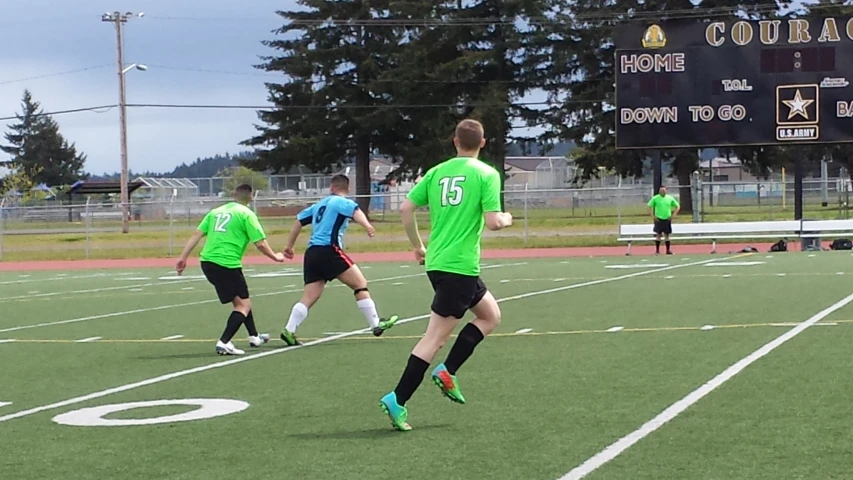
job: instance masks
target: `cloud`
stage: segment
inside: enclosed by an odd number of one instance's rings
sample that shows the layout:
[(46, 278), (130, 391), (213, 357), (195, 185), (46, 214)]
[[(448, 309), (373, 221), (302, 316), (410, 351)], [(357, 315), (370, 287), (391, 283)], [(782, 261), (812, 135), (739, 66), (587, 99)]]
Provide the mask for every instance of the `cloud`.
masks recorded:
[[(100, 21), (100, 15), (117, 7), (146, 11), (146, 18), (132, 20), (126, 27), (125, 62), (152, 65), (147, 72), (131, 71), (126, 75), (128, 103), (252, 105), (266, 106), (265, 79), (251, 66), (259, 62), (258, 56), (270, 53), (260, 42), (274, 37), (270, 31), (282, 24), (274, 10), (294, 7), (293, 3), (270, 0), (221, 0), (214, 2), (195, 0), (140, 0), (132, 2), (92, 0), (4, 0), (0, 10), (0, 43), (16, 46), (0, 50), (0, 116), (10, 116), (20, 111), (21, 92), (27, 87), (46, 112), (113, 104), (119, 101), (115, 67), (115, 39), (112, 27)], [(131, 169), (166, 171), (181, 163), (218, 153), (240, 151), (239, 142), (254, 135), (255, 110), (206, 110), (128, 109), (128, 156)], [(63, 134), (88, 156), (87, 172), (117, 171), (119, 167), (119, 134), (118, 109), (55, 116)], [(8, 81), (101, 66), (88, 71), (16, 82)], [(226, 70), (238, 75), (162, 68), (156, 66), (201, 70)], [(196, 20), (165, 20), (157, 16), (191, 18)]]

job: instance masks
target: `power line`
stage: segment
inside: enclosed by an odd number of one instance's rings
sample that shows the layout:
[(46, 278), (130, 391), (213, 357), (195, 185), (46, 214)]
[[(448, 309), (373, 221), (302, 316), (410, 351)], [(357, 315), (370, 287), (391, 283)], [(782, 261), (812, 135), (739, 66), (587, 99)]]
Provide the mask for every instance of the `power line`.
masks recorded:
[(210, 109), (233, 110), (331, 110), (380, 109), (414, 109), (437, 108), (475, 108), (512, 106), (517, 107), (526, 106), (524, 107), (608, 102), (608, 99), (582, 100), (570, 100), (547, 102), (507, 102), (444, 104), (390, 104), (368, 105), (347, 104), (343, 105), (294, 105), (282, 106), (266, 105), (262, 106), (254, 105), (201, 104), (166, 104), (144, 103), (126, 104), (130, 108), (187, 109)]
[(94, 66), (73, 70), (41, 75), (31, 77), (0, 81), (0, 85), (3, 85), (28, 81), (33, 80), (68, 75), (92, 70), (99, 69), (111, 66), (112, 65), (100, 65), (98, 66)]
[(263, 73), (257, 72), (242, 72), (222, 70), (205, 69), (201, 68), (183, 67), (168, 66), (162, 65), (147, 64), (148, 67), (159, 69), (167, 70), (184, 71), (200, 73), (220, 74), (227, 75), (261, 76), (268, 77), (280, 77), (284, 74)]
[[(774, 3), (758, 4), (743, 8), (739, 6), (728, 6), (657, 11), (637, 11), (631, 8), (623, 12), (578, 14), (571, 14), (561, 17), (522, 17), (509, 19), (500, 17), (472, 18), (453, 18), (449, 19), (431, 18), (416, 19), (406, 18), (383, 18), (361, 19), (342, 18), (334, 19), (285, 19), (288, 26), (314, 26), (337, 27), (365, 26), (380, 27), (444, 27), (467, 26), (514, 25), (519, 22), (538, 26), (584, 21), (603, 21), (621, 19), (627, 22), (654, 19), (672, 19), (703, 18), (721, 16), (730, 16), (735, 13), (767, 13), (777, 11), (780, 7)], [(270, 17), (264, 18), (229, 18), (195, 17), (149, 16), (148, 18), (158, 20), (196, 22), (249, 22), (268, 21)], [(830, 8), (837, 5), (823, 5), (806, 6), (811, 11)]]
[[(53, 116), (78, 113), (91, 111), (104, 110), (96, 113), (104, 113), (109, 110), (116, 107), (118, 105), (113, 104), (111, 105), (107, 105), (88, 107), (47, 112), (43, 112), (38, 114), (34, 114), (33, 117)], [(0, 117), (0, 121), (4, 121), (15, 120), (19, 118), (18, 114), (13, 116)]]
[[(521, 80), (478, 80), (456, 79), (440, 80), (436, 79), (426, 80), (413, 80), (398, 78), (380, 78), (371, 80), (366, 84), (383, 84), (388, 83), (401, 84), (435, 84), (439, 85), (458, 84), (506, 84), (521, 83)], [(198, 73), (230, 75), (270, 77), (278, 78), (289, 77), (286, 72), (272, 73), (250, 72), (243, 72), (223, 70), (218, 70), (188, 67), (181, 67), (161, 65), (147, 64), (148, 67), (165, 70), (185, 71)], [(324, 81), (300, 80), (312, 84), (320, 84)]]
[[(582, 104), (608, 102), (608, 99), (574, 100), (569, 99), (564, 101), (524, 102), (449, 104), (398, 104), (376, 105), (344, 105), (334, 106), (312, 105), (299, 105), (279, 107), (272, 105), (239, 105), (217, 104), (171, 104), (143, 103), (127, 104), (127, 108), (181, 109), (188, 110), (291, 110), (324, 110), (335, 109), (339, 110), (358, 109), (414, 109), (437, 108), (474, 108), (497, 107), (525, 107), (546, 106), (570, 104)], [(89, 112), (104, 113), (117, 106), (116, 104), (104, 105), (38, 113), (34, 117), (53, 116)], [(17, 120), (19, 115), (0, 117), (0, 121)]]

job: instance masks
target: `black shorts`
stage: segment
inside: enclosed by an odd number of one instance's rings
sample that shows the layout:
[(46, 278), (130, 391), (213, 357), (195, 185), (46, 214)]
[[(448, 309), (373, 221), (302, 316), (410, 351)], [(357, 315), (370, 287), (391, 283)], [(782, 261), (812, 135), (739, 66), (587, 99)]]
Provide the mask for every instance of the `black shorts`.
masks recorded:
[(303, 263), (303, 272), (304, 282), (306, 285), (320, 281), (328, 282), (335, 279), (355, 264), (338, 246), (310, 246), (305, 253)]
[(672, 233), (672, 228), (671, 219), (662, 220), (656, 217), (654, 224), (654, 233), (659, 234), (667, 234), (667, 235)]
[(221, 303), (226, 304), (231, 303), (237, 297), (244, 299), (249, 299), (249, 290), (241, 268), (226, 268), (211, 262), (202, 261), (201, 264), (202, 271), (207, 279), (214, 287)]
[(428, 271), (427, 274), (435, 293), (431, 308), (433, 312), (443, 317), (454, 317), (460, 319), (465, 315), (466, 311), (477, 305), (489, 290), (478, 276), (470, 276), (438, 271)]

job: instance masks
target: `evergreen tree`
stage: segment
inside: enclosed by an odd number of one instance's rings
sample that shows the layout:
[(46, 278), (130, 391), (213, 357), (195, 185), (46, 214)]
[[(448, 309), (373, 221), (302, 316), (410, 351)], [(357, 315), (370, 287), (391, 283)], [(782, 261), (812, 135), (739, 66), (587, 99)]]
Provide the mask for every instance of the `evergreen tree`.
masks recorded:
[(401, 42), (397, 30), (378, 21), (389, 18), (390, 1), (366, 2), (360, 0), (329, 2), (322, 0), (298, 0), (304, 10), (277, 13), (288, 22), (276, 32), (283, 38), (263, 43), (277, 52), (275, 56), (265, 57), (260, 69), (284, 74), (284, 84), (267, 84), (272, 110), (259, 112), (259, 117), (265, 125), (256, 127), (258, 135), (242, 143), (257, 148), (257, 157), (243, 162), (249, 168), (277, 173), (301, 164), (315, 171), (328, 172), (354, 158), (356, 166), (356, 191), (360, 207), (367, 213), (369, 207), (370, 181), (369, 163), (372, 154), (381, 153), (394, 157), (398, 155), (397, 147), (404, 140), (396, 127), (400, 112), (388, 107), (394, 100), (382, 92), (383, 86), (376, 82), (382, 72), (393, 67), (388, 61)]
[(0, 146), (0, 150), (9, 155), (10, 159), (0, 163), (5, 166), (12, 167), (24, 173), (37, 184), (42, 183), (52, 186), (57, 186), (70, 184), (85, 176), (83, 169), (86, 159), (85, 155), (77, 153), (75, 145), (68, 142), (60, 133), (58, 124), (48, 115), (44, 115), (39, 103), (33, 99), (29, 91), (25, 89), (22, 100), (22, 112), (16, 115), (18, 123), (8, 125), (9, 131), (4, 135), (8, 145)]
[(530, 139), (512, 137), (513, 127), (518, 124), (534, 125), (541, 121), (541, 113), (524, 104), (525, 95), (542, 86), (549, 69), (545, 64), (551, 45), (545, 26), (547, 14), (563, 4), (562, 0), (503, 1), (499, 0), (459, 1), (423, 2), (408, 6), (400, 14), (405, 17), (424, 19), (422, 25), (409, 25), (405, 31), (408, 42), (400, 54), (399, 69), (387, 73), (387, 77), (398, 79), (394, 96), (411, 104), (425, 104), (437, 107), (407, 110), (403, 123), (413, 141), (405, 147), (404, 164), (405, 169), (428, 168), (452, 153), (452, 134), (455, 123), (464, 118), (476, 118), (484, 124), (487, 142), (481, 157), (503, 172), (508, 140), (526, 141)]

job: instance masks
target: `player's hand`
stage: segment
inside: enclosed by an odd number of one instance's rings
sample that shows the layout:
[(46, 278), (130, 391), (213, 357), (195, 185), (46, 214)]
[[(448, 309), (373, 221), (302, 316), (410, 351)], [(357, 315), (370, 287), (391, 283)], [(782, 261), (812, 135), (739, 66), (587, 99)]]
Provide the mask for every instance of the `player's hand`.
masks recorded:
[(178, 276), (181, 276), (186, 267), (186, 261), (182, 259), (179, 259), (176, 264), (176, 271)]
[(375, 228), (371, 225), (373, 224), (369, 224), (366, 229), (369, 237), (372, 238), (375, 236)]
[(513, 222), (513, 217), (511, 213), (509, 212), (504, 212), (503, 215), (505, 226), (506, 227), (511, 226)]
[(285, 258), (291, 260), (293, 259), (295, 255), (294, 252), (293, 248), (286, 248), (283, 252), (284, 259)]
[(275, 253), (274, 260), (275, 262), (279, 263), (283, 263), (285, 260), (285, 256), (281, 253)]
[(422, 246), (415, 248), (414, 251), (415, 258), (419, 265), (425, 265), (425, 261), (426, 249)]

